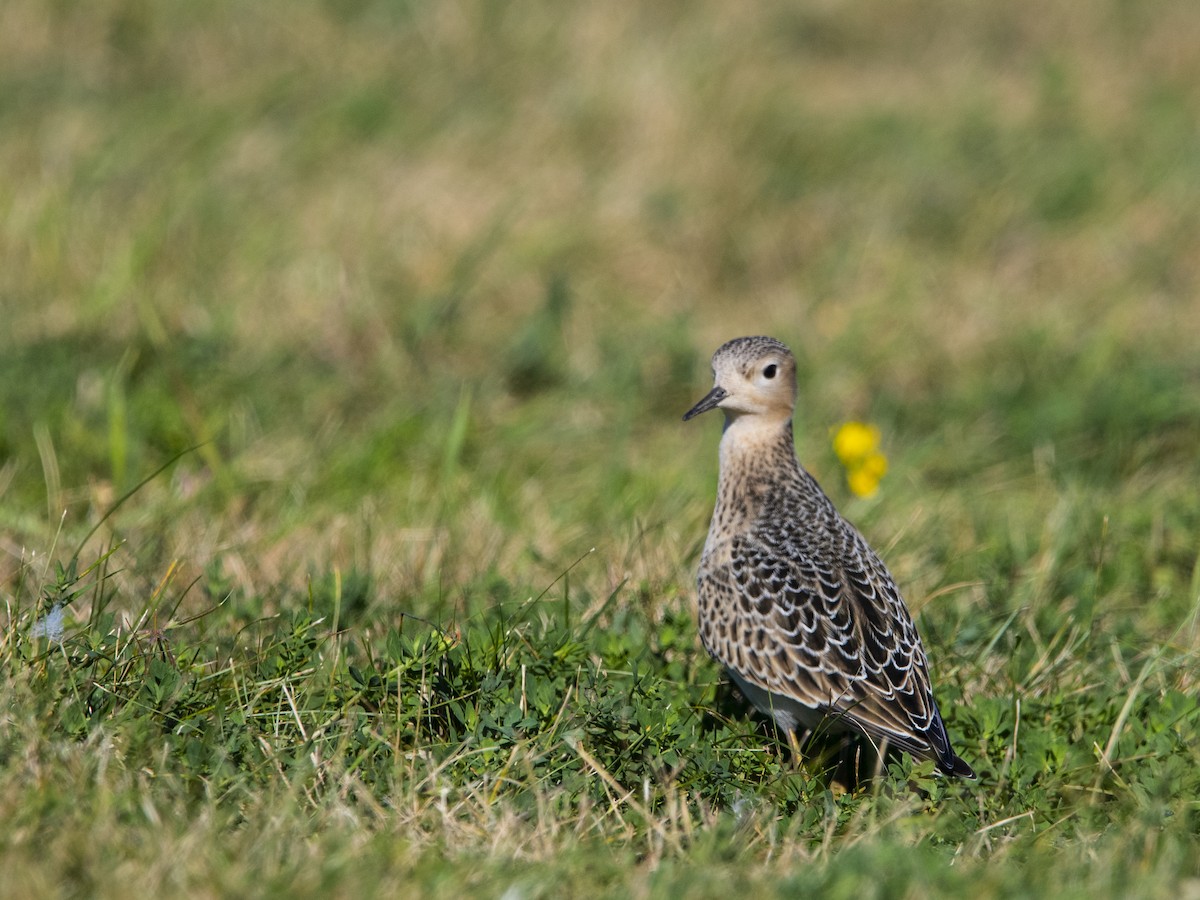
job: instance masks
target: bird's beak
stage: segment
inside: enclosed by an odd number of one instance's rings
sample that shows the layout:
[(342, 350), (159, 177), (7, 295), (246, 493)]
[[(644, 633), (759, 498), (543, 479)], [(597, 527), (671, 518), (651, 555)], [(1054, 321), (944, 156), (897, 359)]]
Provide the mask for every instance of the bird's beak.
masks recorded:
[(683, 420), (687, 421), (705, 412), (718, 407), (721, 401), (727, 397), (727, 391), (719, 386), (715, 386), (710, 392), (683, 416)]

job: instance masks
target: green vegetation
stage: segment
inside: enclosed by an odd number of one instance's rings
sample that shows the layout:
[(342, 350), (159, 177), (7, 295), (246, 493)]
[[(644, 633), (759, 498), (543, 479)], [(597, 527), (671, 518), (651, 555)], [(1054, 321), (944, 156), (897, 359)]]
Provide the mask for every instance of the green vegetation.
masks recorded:
[[(1188, 0), (1083, 4), (906, 2), (565, 4), (359, 0), (201, 4), (11, 0), (0, 6), (0, 590), (0, 896), (466, 896), (1195, 897), (1200, 891), (1200, 353), (1200, 7)], [(831, 792), (817, 767), (796, 769), (774, 735), (738, 704), (695, 638), (691, 581), (715, 491), (717, 422), (678, 420), (708, 387), (707, 357), (724, 339), (749, 332), (779, 336), (800, 356), (799, 452), (827, 490), (883, 553), (917, 614), (952, 737), (981, 779), (949, 783), (904, 759), (857, 793)], [(832, 428), (849, 419), (877, 425), (890, 468), (874, 497), (853, 497), (830, 443)], [(65, 621), (61, 643), (33, 628), (58, 605)]]

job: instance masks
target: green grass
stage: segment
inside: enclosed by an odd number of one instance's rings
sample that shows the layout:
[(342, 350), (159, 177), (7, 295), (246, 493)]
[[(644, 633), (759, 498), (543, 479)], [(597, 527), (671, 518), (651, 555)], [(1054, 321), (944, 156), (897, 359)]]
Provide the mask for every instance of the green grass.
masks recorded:
[[(1200, 889), (1200, 505), (1200, 303), (1199, 10), (1185, 0), (1130, 4), (725, 4), (418, 4), (367, 0), (191, 6), (108, 0), (76, 6), (11, 0), (0, 9), (0, 587), (7, 614), (0, 640), (0, 896), (580, 896), (1194, 896)], [(774, 735), (742, 707), (696, 639), (691, 584), (715, 489), (717, 421), (678, 419), (708, 389), (707, 357), (724, 339), (752, 332), (783, 338), (800, 356), (799, 454), (883, 554), (917, 615), (954, 745), (981, 775), (975, 784), (946, 783), (903, 758), (856, 793), (832, 793), (818, 767), (795, 769)], [(830, 428), (856, 417), (880, 426), (891, 469), (874, 499), (851, 498), (829, 443)], [(66, 603), (62, 643), (30, 633), (55, 603)]]

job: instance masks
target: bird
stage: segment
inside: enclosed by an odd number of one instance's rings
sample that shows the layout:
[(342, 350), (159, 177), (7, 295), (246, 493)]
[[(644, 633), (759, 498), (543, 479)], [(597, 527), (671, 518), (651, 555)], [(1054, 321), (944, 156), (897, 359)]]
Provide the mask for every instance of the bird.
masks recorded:
[(720, 444), (717, 499), (697, 573), (699, 634), (706, 650), (722, 665), (744, 696), (786, 734), (798, 757), (798, 731), (806, 734), (820, 727), (862, 734), (878, 748), (893, 747), (919, 760), (932, 760), (940, 775), (975, 779), (972, 767), (955, 753), (932, 691), (926, 654), (911, 616), (890, 571), (861, 534), (842, 515), (795, 455), (792, 422), (796, 398), (796, 360), (787, 345), (769, 336), (739, 337), (720, 346), (712, 357), (714, 388), (684, 415), (684, 422), (716, 408), (726, 416)]

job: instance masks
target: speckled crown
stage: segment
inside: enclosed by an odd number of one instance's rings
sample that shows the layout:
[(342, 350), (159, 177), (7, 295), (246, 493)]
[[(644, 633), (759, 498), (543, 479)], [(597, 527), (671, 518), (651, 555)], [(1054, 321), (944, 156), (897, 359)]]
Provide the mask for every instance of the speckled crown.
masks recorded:
[(777, 339), (766, 336), (747, 336), (733, 339), (720, 346), (715, 352), (712, 358), (712, 363), (715, 369), (719, 359), (731, 358), (739, 362), (753, 362), (769, 352), (779, 352), (791, 358), (792, 353), (789, 347)]

